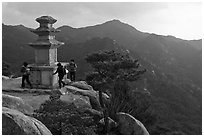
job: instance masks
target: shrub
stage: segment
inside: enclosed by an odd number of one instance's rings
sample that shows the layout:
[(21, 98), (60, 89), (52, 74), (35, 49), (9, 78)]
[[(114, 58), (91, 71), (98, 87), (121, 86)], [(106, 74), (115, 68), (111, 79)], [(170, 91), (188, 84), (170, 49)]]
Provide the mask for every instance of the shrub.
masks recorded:
[(42, 104), (38, 110), (35, 110), (34, 117), (39, 120), (55, 135), (87, 135), (96, 134), (97, 130), (97, 124), (96, 126), (94, 119), (93, 121), (93, 117), (86, 113), (81, 112), (72, 104), (67, 104), (67, 103), (60, 100), (53, 101), (47, 100)]

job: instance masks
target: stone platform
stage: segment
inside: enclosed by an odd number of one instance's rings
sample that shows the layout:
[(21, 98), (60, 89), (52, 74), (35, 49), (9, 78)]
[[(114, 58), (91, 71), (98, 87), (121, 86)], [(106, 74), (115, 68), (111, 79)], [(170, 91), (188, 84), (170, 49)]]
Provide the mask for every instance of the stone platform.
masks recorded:
[[(25, 84), (25, 88), (21, 88), (22, 77), (21, 79), (21, 77), (15, 78), (10, 78), (3, 76), (2, 79), (2, 91), (5, 92), (11, 92), (26, 93), (34, 93), (47, 94), (51, 94), (52, 91), (56, 89), (59, 89), (59, 87), (58, 83), (55, 84), (52, 89), (44, 88), (34, 88), (30, 89), (29, 85), (27, 85), (26, 81)], [(64, 80), (67, 85), (70, 83), (71, 83), (69, 79), (66, 79)]]
[(58, 75), (54, 75), (52, 74), (56, 71), (57, 67), (58, 66), (38, 66), (33, 65), (29, 66), (31, 74), (30, 75), (30, 81), (32, 84), (34, 89), (35, 88), (40, 89), (38, 88), (45, 89), (53, 89), (56, 84), (58, 83), (57, 76)]
[[(2, 79), (2, 91), (5, 92), (11, 92), (26, 93), (36, 93), (47, 94), (51, 94), (52, 89), (39, 89), (41, 88), (37, 89), (33, 88), (34, 89), (30, 89), (28, 85), (26, 85), (26, 88), (21, 88), (21, 84), (22, 78), (20, 77), (18, 78), (14, 78), (8, 79), (10, 78)], [(57, 85), (54, 86), (57, 88)]]

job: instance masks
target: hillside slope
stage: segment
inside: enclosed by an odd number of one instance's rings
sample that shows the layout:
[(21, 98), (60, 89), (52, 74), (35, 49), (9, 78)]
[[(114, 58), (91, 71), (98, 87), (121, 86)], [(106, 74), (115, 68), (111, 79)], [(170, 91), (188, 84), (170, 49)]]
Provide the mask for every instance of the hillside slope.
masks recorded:
[(18, 71), (17, 69), (21, 66), (23, 61), (33, 62), (34, 60), (34, 50), (30, 47), (28, 45), (29, 42), (34, 41), (37, 37), (37, 36), (29, 31), (28, 28), (25, 27), (21, 25), (15, 26), (9, 26), (2, 24), (2, 57), (3, 61), (7, 62), (8, 63), (12, 65), (10, 66), (12, 71), (16, 72)]

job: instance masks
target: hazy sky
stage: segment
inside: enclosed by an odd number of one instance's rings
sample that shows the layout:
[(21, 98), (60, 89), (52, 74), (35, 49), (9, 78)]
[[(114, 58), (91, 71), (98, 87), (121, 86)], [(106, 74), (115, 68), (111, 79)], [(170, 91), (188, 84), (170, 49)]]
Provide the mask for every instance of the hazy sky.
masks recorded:
[(179, 2), (170, 3), (164, 2), (152, 2), (154, 3), (146, 2), (145, 3), (139, 2), (95, 2), (84, 2), (86, 3), (78, 2), (75, 3), (71, 2), (61, 2), (57, 3), (51, 2), (43, 2), (45, 3), (37, 2), (14, 2), (8, 2), (10, 3), (2, 2), (2, 22), (7, 25), (17, 25), (22, 24), (26, 26), (26, 27), (37, 28), (39, 24), (34, 20), (38, 17), (45, 15), (49, 15), (58, 20), (54, 25), (55, 29), (56, 28), (63, 25), (68, 25), (77, 28), (81, 27), (90, 26), (103, 23), (110, 20), (117, 19), (134, 27), (140, 31), (145, 32), (154, 33), (162, 35), (172, 35), (184, 39), (200, 39), (202, 36), (202, 6), (201, 2)]

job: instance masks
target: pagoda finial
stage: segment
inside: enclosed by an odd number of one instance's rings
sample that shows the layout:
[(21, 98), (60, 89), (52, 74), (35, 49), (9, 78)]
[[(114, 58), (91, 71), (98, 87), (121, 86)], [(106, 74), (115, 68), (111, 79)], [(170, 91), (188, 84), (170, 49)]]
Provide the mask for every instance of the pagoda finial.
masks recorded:
[(42, 16), (38, 18), (35, 20), (41, 24), (44, 23), (50, 24), (54, 24), (57, 20), (53, 18), (50, 16)]

